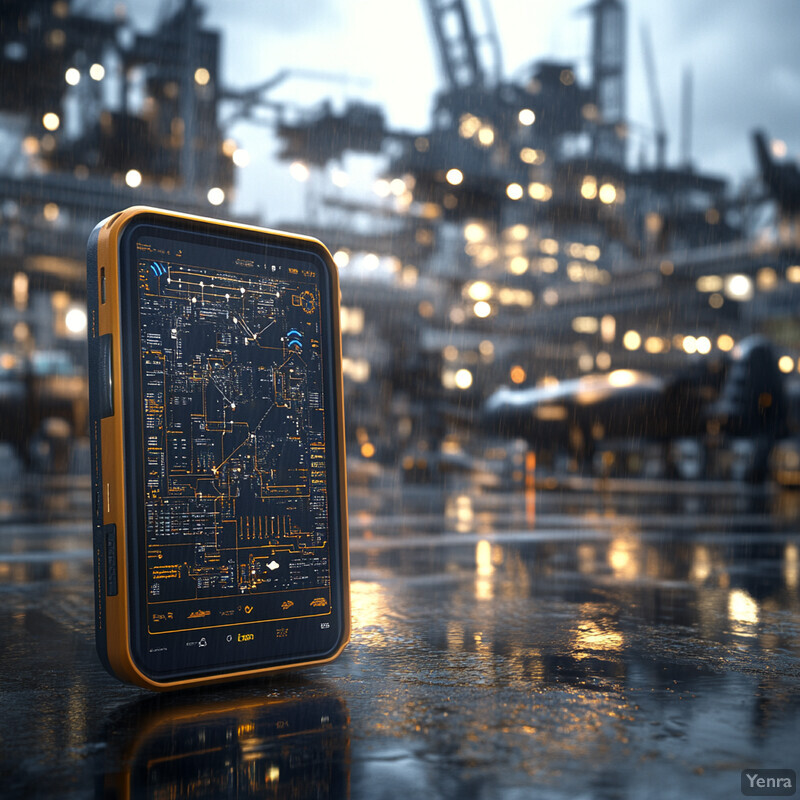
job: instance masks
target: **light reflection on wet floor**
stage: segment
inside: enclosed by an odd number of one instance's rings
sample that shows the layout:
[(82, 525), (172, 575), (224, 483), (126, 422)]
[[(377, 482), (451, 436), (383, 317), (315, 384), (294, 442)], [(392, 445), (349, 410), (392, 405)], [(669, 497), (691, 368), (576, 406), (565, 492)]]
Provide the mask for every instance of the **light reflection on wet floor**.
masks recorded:
[(417, 790), (426, 797), (738, 797), (740, 770), (751, 766), (798, 768), (800, 652), (800, 503), (795, 495), (758, 492), (742, 487), (580, 483), (520, 494), (483, 493), (470, 486), (352, 491), (353, 642), (336, 664), (268, 681), (157, 697), (120, 685), (105, 674), (93, 654), (88, 486), (84, 478), (41, 481), (30, 478), (0, 488), (0, 646), (4, 692), (0, 704), (3, 783), (12, 796), (93, 796), (95, 781), (109, 789), (125, 785), (153, 796), (217, 796), (235, 786), (234, 796), (305, 796), (400, 797)]

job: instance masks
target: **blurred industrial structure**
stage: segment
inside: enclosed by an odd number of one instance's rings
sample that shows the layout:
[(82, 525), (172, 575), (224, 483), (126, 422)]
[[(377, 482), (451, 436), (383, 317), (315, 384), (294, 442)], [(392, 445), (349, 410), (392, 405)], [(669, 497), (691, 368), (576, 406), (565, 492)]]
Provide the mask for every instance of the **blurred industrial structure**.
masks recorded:
[(86, 413), (85, 344), (85, 251), (87, 235), (97, 221), (119, 209), (137, 203), (178, 208), (206, 214), (219, 205), (223, 214), (233, 178), (232, 152), (224, 142), (217, 121), (219, 85), (219, 33), (201, 28), (201, 13), (193, 2), (186, 2), (148, 35), (135, 32), (123, 15), (103, 16), (86, 4), (47, 0), (10, 0), (0, 10), (0, 97), (2, 164), (0, 171), (0, 278), (2, 341), (0, 360), (0, 404), (4, 409), (1, 438), (15, 442), (24, 461), (31, 459), (31, 446), (43, 435), (61, 438), (84, 434)]
[[(612, 390), (659, 377), (694, 387), (692, 403), (672, 405), (669, 444), (686, 436), (718, 448), (727, 422), (717, 411), (735, 345), (754, 332), (772, 341), (765, 351), (792, 396), (800, 349), (795, 309), (800, 299), (800, 255), (797, 222), (800, 194), (797, 168), (782, 162), (782, 143), (755, 136), (760, 179), (735, 196), (724, 179), (699, 172), (691, 161), (691, 76), (685, 76), (680, 165), (666, 164), (666, 136), (649, 34), (641, 30), (654, 119), (641, 153), (633, 154), (625, 105), (627, 21), (623, 0), (595, 0), (587, 8), (592, 20), (591, 79), (581, 83), (575, 63), (536, 60), (514, 81), (503, 76), (501, 39), (484, 4), (488, 30), (478, 35), (466, 0), (424, 0), (444, 84), (434, 100), (429, 128), (418, 132), (392, 130), (381, 107), (355, 102), (297, 110), (270, 101), (269, 92), (290, 74), (286, 69), (247, 89), (226, 88), (219, 72), (219, 33), (203, 27), (202, 8), (193, 0), (172, 5), (152, 34), (141, 34), (125, 20), (67, 0), (12, 0), (0, 12), (0, 106), (4, 151), (0, 174), (0, 278), (3, 380), (13, 385), (15, 370), (27, 375), (36, 352), (69, 353), (80, 376), (85, 323), (83, 252), (86, 238), (97, 219), (136, 202), (228, 217), (235, 165), (248, 157), (223, 130), (221, 108), (230, 111), (226, 119), (266, 118), (292, 175), (309, 185), (314, 218), (259, 220), (267, 225), (315, 234), (331, 248), (342, 273), (345, 386), (351, 454), (368, 462), (399, 463), (407, 476), (430, 477), (470, 453), (511, 453), (498, 435), (524, 436), (524, 430), (494, 430), (484, 421), (483, 402), (502, 386), (528, 388), (605, 374)], [(567, 406), (548, 406), (564, 425), (566, 467), (579, 468), (581, 456), (618, 464), (625, 448), (598, 423), (583, 427)], [(351, 153), (373, 154), (380, 169), (370, 199), (346, 191), (346, 161)], [(25, 412), (8, 432), (27, 449), (36, 423)], [(42, 399), (29, 381), (23, 411)], [(611, 403), (609, 415), (629, 413)]]

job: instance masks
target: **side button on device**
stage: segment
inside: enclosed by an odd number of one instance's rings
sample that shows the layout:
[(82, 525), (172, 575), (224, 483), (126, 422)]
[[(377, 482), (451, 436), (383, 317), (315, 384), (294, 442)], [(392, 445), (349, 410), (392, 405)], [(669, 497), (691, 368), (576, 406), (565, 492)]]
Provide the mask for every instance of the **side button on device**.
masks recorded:
[(105, 541), (106, 567), (106, 594), (110, 596), (118, 595), (116, 535), (116, 528), (115, 524), (108, 524), (103, 526)]
[(97, 364), (97, 379), (99, 406), (99, 413), (102, 418), (112, 416), (114, 412), (113, 405), (113, 383), (112, 360), (112, 334), (106, 334), (99, 337), (98, 341)]

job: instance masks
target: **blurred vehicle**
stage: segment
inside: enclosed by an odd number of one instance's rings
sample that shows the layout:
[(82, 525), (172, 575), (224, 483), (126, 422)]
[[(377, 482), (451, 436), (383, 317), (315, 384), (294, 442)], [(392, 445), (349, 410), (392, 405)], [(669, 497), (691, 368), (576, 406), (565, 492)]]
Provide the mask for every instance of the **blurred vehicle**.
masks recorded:
[(694, 371), (671, 378), (664, 378), (640, 371), (621, 369), (605, 374), (589, 375), (548, 386), (517, 390), (502, 387), (489, 397), (484, 408), (484, 425), (494, 433), (527, 439), (540, 455), (552, 455), (566, 447), (580, 464), (591, 464), (599, 443), (614, 439), (645, 440), (667, 442), (680, 437), (701, 435), (705, 430), (702, 407), (717, 395), (719, 374)]
[[(774, 350), (764, 337), (753, 336), (739, 343), (729, 364), (701, 361), (696, 368), (667, 378), (624, 368), (601, 375), (591, 375), (548, 386), (517, 390), (501, 387), (489, 397), (484, 407), (483, 426), (494, 434), (525, 438), (537, 453), (551, 455), (567, 448), (580, 467), (591, 468), (597, 448), (614, 440), (663, 443), (667, 470), (682, 477), (698, 477), (705, 474), (709, 450), (728, 447), (735, 455), (731, 478), (762, 482), (769, 472), (769, 456), (776, 441), (789, 435), (788, 404)], [(698, 442), (691, 447), (686, 440)]]
[(0, 354), (0, 440), (13, 444), (19, 457), (26, 466), (45, 458), (59, 463), (51, 464), (57, 468), (66, 456), (63, 452), (73, 437), (87, 435), (88, 391), (86, 376), (67, 352), (56, 350), (39, 350), (25, 358), (9, 353)]

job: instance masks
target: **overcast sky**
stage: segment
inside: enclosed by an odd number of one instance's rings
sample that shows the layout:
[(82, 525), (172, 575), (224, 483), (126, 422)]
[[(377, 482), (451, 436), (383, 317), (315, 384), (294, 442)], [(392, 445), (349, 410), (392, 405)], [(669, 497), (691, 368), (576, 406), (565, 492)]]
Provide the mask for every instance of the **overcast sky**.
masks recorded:
[[(790, 158), (800, 156), (800, 2), (793, 0), (671, 0), (667, 3), (628, 0), (628, 114), (631, 121), (647, 128), (653, 125), (641, 51), (640, 25), (649, 24), (669, 138), (668, 160), (674, 163), (678, 158), (682, 72), (689, 65), (694, 75), (692, 154), (695, 167), (738, 181), (756, 171), (749, 134), (756, 127), (765, 127), (770, 137), (786, 140)], [(329, 96), (336, 102), (359, 98), (382, 104), (392, 127), (424, 131), (434, 95), (441, 82), (437, 58), (421, 0), (206, 0), (206, 22), (223, 30), (223, 80), (228, 86), (246, 87), (289, 67), (349, 75), (360, 80), (349, 83), (293, 80), (276, 90), (273, 97), (310, 105)], [(575, 61), (583, 78), (589, 78), (590, 29), (584, 1), (490, 0), (502, 45), (505, 77), (512, 76), (523, 66), (544, 57)], [(287, 165), (274, 164), (275, 143), (269, 130), (240, 124), (233, 132), (251, 152), (252, 164), (239, 172), (237, 210), (265, 213), (269, 219), (285, 218), (300, 208), (301, 189), (286, 179)], [(138, 20), (152, 22), (156, 0), (137, 0), (132, 9)], [(485, 30), (481, 0), (467, 0), (477, 30)], [(644, 129), (635, 127), (632, 148), (638, 158)]]

